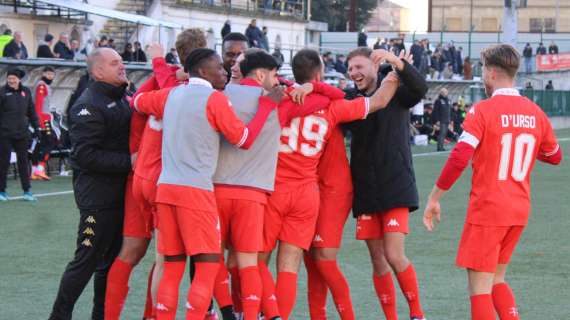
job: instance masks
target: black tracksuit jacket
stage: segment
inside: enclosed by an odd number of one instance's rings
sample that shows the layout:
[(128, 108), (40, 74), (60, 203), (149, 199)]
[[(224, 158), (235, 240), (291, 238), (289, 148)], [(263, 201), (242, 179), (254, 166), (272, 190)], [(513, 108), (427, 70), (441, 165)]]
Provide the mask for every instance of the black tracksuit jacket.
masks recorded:
[[(410, 109), (424, 97), (428, 89), (425, 78), (412, 66), (406, 62), (403, 70), (397, 72), (401, 83), (396, 93), (386, 108), (369, 115), (366, 119), (353, 122), (344, 126), (352, 133), (351, 148), (351, 169), (354, 190), (353, 211), (354, 216), (381, 212), (395, 208), (406, 207), (412, 211), (417, 210), (419, 202), (410, 146)], [(382, 66), (380, 70), (377, 85), (379, 87), (384, 77), (392, 70), (391, 66)], [(347, 100), (367, 95), (363, 92), (353, 89), (347, 92)]]

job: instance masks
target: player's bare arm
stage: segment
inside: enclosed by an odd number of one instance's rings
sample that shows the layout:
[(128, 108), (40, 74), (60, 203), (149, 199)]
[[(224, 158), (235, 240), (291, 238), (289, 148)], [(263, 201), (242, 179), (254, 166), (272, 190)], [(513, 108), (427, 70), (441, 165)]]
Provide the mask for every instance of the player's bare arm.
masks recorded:
[(423, 222), (427, 230), (431, 232), (435, 229), (435, 225), (441, 222), (441, 212), (440, 199), (446, 192), (445, 190), (441, 189), (436, 185), (435, 185), (432, 190), (429, 197), (424, 211)]

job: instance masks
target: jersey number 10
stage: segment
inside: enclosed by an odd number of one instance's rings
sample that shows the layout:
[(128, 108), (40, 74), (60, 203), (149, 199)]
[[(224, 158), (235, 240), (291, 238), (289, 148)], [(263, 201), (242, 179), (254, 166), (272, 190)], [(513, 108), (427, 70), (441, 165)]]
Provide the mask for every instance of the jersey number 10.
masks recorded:
[[(512, 178), (516, 181), (520, 182), (525, 180), (532, 162), (534, 153), (534, 148), (536, 143), (536, 139), (533, 135), (526, 133), (522, 133), (515, 138), (514, 145), (514, 154), (511, 173)], [(504, 133), (501, 140), (502, 148), (499, 168), (498, 179), (501, 181), (507, 180), (508, 176), (509, 166), (513, 144), (513, 133)]]
[[(328, 130), (328, 122), (324, 118), (316, 116), (310, 115), (305, 117), (304, 116), (303, 127), (300, 126), (300, 122), (301, 118), (298, 117), (291, 120), (290, 126), (282, 129), (282, 136), (288, 137), (288, 144), (281, 143), (279, 152), (290, 153), (297, 151), (299, 152), (304, 156), (309, 157), (317, 155), (322, 150), (325, 136)], [(314, 145), (304, 142), (299, 144), (299, 135), (301, 135), (306, 142), (314, 142)], [(316, 132), (312, 130), (316, 126), (317, 128)]]

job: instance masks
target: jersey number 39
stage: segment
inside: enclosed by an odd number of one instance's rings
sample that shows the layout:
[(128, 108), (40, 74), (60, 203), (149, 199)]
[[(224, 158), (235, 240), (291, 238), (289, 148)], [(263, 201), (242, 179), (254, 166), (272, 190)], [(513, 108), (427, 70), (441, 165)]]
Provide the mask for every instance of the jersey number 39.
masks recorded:
[[(536, 143), (536, 139), (532, 134), (522, 133), (515, 138), (514, 143), (514, 158), (513, 156), (511, 175), (514, 180), (520, 182), (525, 180), (532, 162), (534, 153), (534, 148)], [(508, 179), (509, 164), (513, 147), (513, 137), (512, 133), (504, 133), (501, 140), (502, 148), (499, 169), (498, 178), (501, 182)]]
[[(327, 120), (321, 117), (311, 115), (304, 117), (302, 128), (300, 124), (301, 118), (298, 117), (291, 120), (290, 126), (282, 129), (282, 136), (288, 137), (288, 143), (281, 143), (279, 152), (287, 153), (298, 152), (307, 157), (315, 156), (322, 150), (324, 142), (324, 138), (328, 130), (328, 124)], [(302, 136), (303, 140), (299, 143), (300, 134)]]

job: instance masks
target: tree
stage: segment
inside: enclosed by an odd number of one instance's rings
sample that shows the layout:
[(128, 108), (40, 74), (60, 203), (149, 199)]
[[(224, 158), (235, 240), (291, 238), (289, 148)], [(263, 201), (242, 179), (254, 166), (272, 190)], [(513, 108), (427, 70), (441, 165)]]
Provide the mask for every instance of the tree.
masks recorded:
[[(312, 0), (311, 20), (327, 22), (329, 26), (329, 31), (347, 31), (350, 13), (350, 0)], [(362, 29), (367, 23), (371, 16), (372, 11), (378, 6), (378, 0), (357, 0), (356, 21), (356, 25), (358, 30)]]

